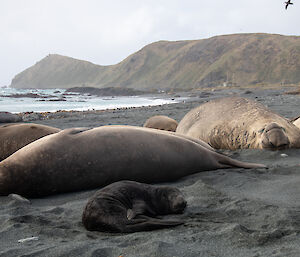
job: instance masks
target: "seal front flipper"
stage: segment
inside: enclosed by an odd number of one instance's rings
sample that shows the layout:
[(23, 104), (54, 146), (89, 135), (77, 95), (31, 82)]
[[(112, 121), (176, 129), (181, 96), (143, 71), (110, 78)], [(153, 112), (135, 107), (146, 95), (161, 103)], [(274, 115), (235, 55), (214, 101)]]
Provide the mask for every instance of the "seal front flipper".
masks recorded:
[(152, 217), (154, 217), (156, 215), (154, 211), (143, 202), (142, 201), (137, 204), (136, 203), (134, 204), (132, 209), (128, 209), (127, 212), (127, 219), (130, 220), (134, 219), (137, 216), (146, 213)]
[(178, 220), (166, 220), (153, 218), (142, 215), (141, 215), (136, 218), (128, 221), (124, 228), (122, 232), (129, 233), (133, 232), (146, 231), (171, 227), (181, 225), (185, 222)]
[(127, 212), (127, 218), (128, 220), (132, 220), (136, 215), (136, 213), (132, 210), (134, 209), (128, 209)]
[[(130, 220), (131, 220), (137, 216), (143, 214), (147, 211), (147, 206), (145, 202), (141, 200), (135, 200), (132, 205), (132, 208), (127, 210), (127, 219)], [(155, 216), (155, 213), (154, 214)]]
[(129, 220), (134, 218), (139, 215), (145, 214), (151, 217), (155, 217), (156, 215), (155, 211), (148, 205), (142, 200), (136, 200), (133, 202), (132, 209), (127, 209), (127, 219)]

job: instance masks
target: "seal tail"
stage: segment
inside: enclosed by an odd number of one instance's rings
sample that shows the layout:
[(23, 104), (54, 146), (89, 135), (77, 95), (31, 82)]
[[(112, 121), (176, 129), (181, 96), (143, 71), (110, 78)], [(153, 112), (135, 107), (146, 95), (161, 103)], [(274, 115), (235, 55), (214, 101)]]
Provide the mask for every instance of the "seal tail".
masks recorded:
[(222, 166), (219, 168), (233, 168), (231, 167), (243, 168), (247, 169), (254, 168), (268, 168), (267, 166), (263, 164), (255, 163), (244, 162), (232, 159), (226, 156), (224, 156), (221, 154), (219, 154), (223, 157), (219, 160), (219, 164)]
[(149, 231), (159, 229), (167, 228), (175, 226), (181, 225), (185, 222), (183, 222), (179, 220), (167, 220), (152, 218), (145, 216), (140, 216), (137, 218), (133, 219), (128, 222), (124, 228), (123, 232), (128, 233), (143, 231)]

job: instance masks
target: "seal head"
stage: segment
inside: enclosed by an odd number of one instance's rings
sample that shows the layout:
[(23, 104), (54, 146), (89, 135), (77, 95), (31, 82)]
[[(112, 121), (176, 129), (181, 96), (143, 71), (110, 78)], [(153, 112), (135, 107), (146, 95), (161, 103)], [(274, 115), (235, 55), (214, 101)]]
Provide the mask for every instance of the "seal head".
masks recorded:
[(159, 209), (161, 214), (163, 215), (171, 213), (177, 213), (175, 214), (183, 213), (184, 210), (187, 204), (186, 200), (184, 198), (182, 193), (177, 188), (167, 187), (157, 188), (155, 196), (159, 199), (161, 199), (162, 200), (157, 203), (160, 203)]
[(290, 144), (290, 142), (285, 130), (285, 129), (274, 122), (273, 122), (269, 124), (263, 129), (259, 132), (262, 133), (261, 140), (261, 145), (263, 149), (275, 150), (279, 150), (289, 148)]

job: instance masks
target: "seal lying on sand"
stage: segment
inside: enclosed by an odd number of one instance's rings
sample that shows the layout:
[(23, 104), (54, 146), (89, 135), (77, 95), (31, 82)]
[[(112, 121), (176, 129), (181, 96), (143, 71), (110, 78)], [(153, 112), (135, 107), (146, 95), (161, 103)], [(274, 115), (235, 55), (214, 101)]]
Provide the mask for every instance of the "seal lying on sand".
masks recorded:
[(178, 125), (176, 132), (177, 133), (200, 139), (206, 142), (216, 149), (226, 149), (253, 148), (270, 149), (274, 150), (288, 148), (300, 148), (300, 129), (284, 118), (268, 109), (261, 104), (253, 100), (239, 97), (228, 97), (214, 100), (201, 105), (187, 113)]
[(6, 123), (17, 122), (22, 121), (22, 118), (16, 114), (15, 114), (8, 112), (0, 112), (0, 123)]
[(153, 116), (146, 120), (146, 121), (143, 126), (145, 127), (159, 129), (159, 130), (163, 130), (175, 132), (178, 124), (177, 121), (167, 116), (161, 115), (156, 115), (158, 116)]
[(29, 144), (13, 154), (0, 163), (0, 195), (7, 195), (11, 193), (34, 197), (53, 194), (101, 187), (120, 180), (131, 180), (148, 183), (172, 181), (197, 172), (225, 168), (237, 167), (250, 168), (265, 167), (264, 165), (241, 162), (215, 152), (192, 141), (163, 131), (146, 128), (126, 126), (105, 126), (92, 129), (80, 128), (67, 129), (55, 134), (49, 135)]
[(60, 131), (60, 129), (48, 126), (38, 124), (28, 123), (24, 123), (22, 124), (12, 124), (0, 126), (0, 161), (6, 158), (21, 148), (30, 143), (40, 138), (50, 134), (56, 133)]
[(182, 213), (186, 206), (186, 202), (182, 194), (177, 188), (164, 186), (156, 186), (130, 181), (120, 181), (111, 184), (96, 192), (89, 200), (84, 210), (82, 217), (82, 221), (86, 229), (107, 232), (136, 232), (140, 231), (151, 230), (183, 224), (181, 221), (157, 219), (155, 216), (160, 215), (175, 214)]

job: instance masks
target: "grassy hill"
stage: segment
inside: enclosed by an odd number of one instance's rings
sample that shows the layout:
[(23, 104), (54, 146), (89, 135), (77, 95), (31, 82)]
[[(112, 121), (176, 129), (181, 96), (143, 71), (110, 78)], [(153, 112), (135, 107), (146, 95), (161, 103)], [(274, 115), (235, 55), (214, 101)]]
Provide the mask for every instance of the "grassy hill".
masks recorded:
[(238, 34), (218, 36), (207, 39), (183, 41), (161, 41), (150, 44), (115, 65), (105, 66), (96, 65), (89, 62), (58, 55), (49, 55), (31, 67), (20, 73), (12, 80), (11, 86), (17, 88), (66, 88), (80, 86), (107, 87), (125, 87), (143, 90), (164, 89), (182, 89), (186, 90), (205, 87), (211, 87), (224, 84), (242, 86), (246, 85), (277, 84), (281, 83), (288, 84), (300, 84), (300, 37), (269, 34), (256, 33), (254, 34)]

